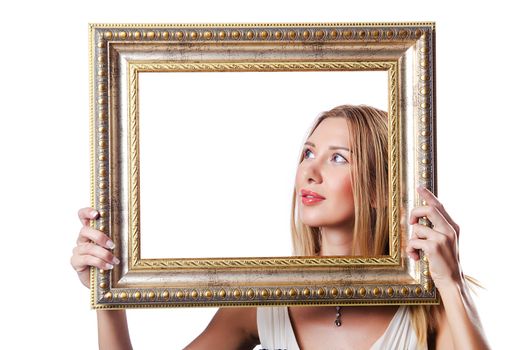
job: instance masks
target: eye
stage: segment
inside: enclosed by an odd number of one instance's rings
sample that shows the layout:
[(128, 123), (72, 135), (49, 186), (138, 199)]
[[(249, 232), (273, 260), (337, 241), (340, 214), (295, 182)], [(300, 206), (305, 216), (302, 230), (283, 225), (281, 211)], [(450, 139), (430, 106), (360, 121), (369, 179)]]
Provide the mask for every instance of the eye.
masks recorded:
[(345, 157), (344, 157), (338, 153), (335, 153), (332, 158), (333, 159), (335, 159), (335, 156), (337, 156), (343, 160), (344, 161), (340, 161), (337, 163), (348, 163), (348, 162)]
[(313, 152), (309, 149), (305, 149), (303, 152), (303, 159), (306, 159), (307, 158), (307, 154), (310, 153), (311, 153)]
[[(336, 163), (348, 163), (347, 159), (345, 157), (338, 153), (334, 153), (332, 156), (331, 160), (337, 159), (341, 159), (340, 160), (336, 160)], [(309, 158), (309, 155), (312, 154), (313, 156), (313, 152), (309, 149), (308, 148), (303, 151), (303, 160)]]

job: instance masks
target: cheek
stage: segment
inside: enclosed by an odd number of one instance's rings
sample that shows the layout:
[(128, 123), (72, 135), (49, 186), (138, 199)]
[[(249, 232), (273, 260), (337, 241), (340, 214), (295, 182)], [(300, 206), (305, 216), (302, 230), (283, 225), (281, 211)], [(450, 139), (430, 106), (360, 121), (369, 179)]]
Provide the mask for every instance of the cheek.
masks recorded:
[(337, 175), (334, 182), (328, 186), (331, 186), (331, 191), (335, 200), (334, 204), (338, 205), (343, 211), (348, 212), (354, 212), (354, 206), (352, 186), (349, 173), (349, 172)]

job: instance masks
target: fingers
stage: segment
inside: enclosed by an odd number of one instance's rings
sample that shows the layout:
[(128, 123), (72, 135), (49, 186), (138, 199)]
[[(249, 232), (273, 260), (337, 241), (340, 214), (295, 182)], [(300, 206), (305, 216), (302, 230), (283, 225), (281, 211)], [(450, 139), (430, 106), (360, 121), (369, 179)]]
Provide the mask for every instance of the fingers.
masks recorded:
[(115, 244), (102, 232), (87, 226), (83, 226), (79, 234), (77, 242), (77, 246), (73, 249), (73, 253), (71, 259), (71, 264), (75, 270), (79, 273), (92, 266), (105, 270), (112, 269), (115, 264), (119, 264), (119, 260), (108, 250), (114, 248)]
[(409, 240), (407, 244), (406, 251), (409, 256), (415, 260), (419, 260), (419, 250), (421, 250), (427, 255), (428, 255), (431, 249), (431, 241), (423, 239), (418, 239), (414, 238)]
[(86, 207), (87, 208), (83, 208), (78, 211), (78, 216), (83, 226), (89, 226), (90, 224), (90, 220), (94, 220), (98, 218), (99, 217), (99, 213), (94, 208)]
[(103, 270), (108, 270), (113, 268), (119, 261), (110, 250), (116, 247), (109, 237), (102, 232), (91, 227), (90, 222), (99, 218), (99, 214), (94, 208), (83, 208), (78, 211), (78, 216), (83, 226), (80, 231), (77, 240), (77, 244), (73, 251), (70, 262), (77, 273), (80, 280), (86, 287), (90, 287), (90, 279), (88, 268), (93, 267)]
[(435, 207), (429, 206), (419, 206), (412, 209), (410, 215), (410, 224), (414, 224), (418, 223), (420, 218), (427, 217), (435, 227), (442, 225), (443, 227), (448, 225), (446, 220), (439, 211)]
[(419, 252), (413, 248), (410, 248), (409, 245), (406, 249), (406, 251), (409, 257), (414, 260), (416, 261), (420, 259)]
[(452, 246), (456, 251), (456, 243), (454, 233), (450, 236), (437, 231), (421, 224), (413, 224), (413, 234), (411, 239), (407, 242), (406, 251), (409, 256), (415, 260), (419, 260), (419, 254), (418, 250), (422, 250), (427, 257), (430, 253), (438, 255), (441, 250), (452, 250)]
[(412, 227), (412, 235), (411, 239), (407, 242), (406, 251), (410, 258), (416, 261), (420, 259), (419, 250), (421, 248), (417, 248), (415, 244), (411, 244), (416, 240), (424, 240), (431, 237), (431, 232), (428, 230), (433, 231), (429, 227), (419, 224), (413, 224)]
[(458, 226), (448, 215), (443, 206), (433, 194), (428, 190), (420, 186), (418, 190), (425, 200), (427, 204), (426, 206), (416, 207), (411, 211), (410, 220), (410, 224), (414, 224), (418, 223), (420, 218), (427, 217), (433, 225), (435, 230), (439, 232), (447, 235), (451, 238), (458, 238), (459, 230)]
[(416, 236), (410, 239), (406, 248), (407, 253), (411, 254), (415, 250), (422, 249), (427, 256), (431, 253), (437, 253), (443, 247), (450, 247), (450, 242), (449, 238), (445, 235), (438, 232), (432, 229), (422, 225), (416, 225), (422, 227), (416, 231)]
[[(406, 247), (406, 251), (411, 258), (415, 260), (419, 260), (419, 254), (417, 249), (423, 249), (418, 247), (428, 246), (428, 251), (423, 252), (427, 254), (432, 248), (432, 246), (439, 246), (448, 245), (452, 242), (450, 240), (455, 238), (454, 233), (450, 236), (437, 231), (424, 225), (418, 224), (414, 224), (412, 227), (413, 234)], [(413, 243), (416, 241), (425, 241), (429, 243)]]
[(87, 269), (91, 266), (101, 269), (106, 270), (111, 269), (115, 266), (111, 263), (110, 263), (104, 259), (91, 255), (85, 255), (73, 254), (71, 260), (71, 265), (78, 273), (82, 272)]
[(88, 226), (83, 226), (80, 231), (77, 241), (78, 245), (85, 243), (87, 243), (91, 241), (102, 247), (110, 249), (116, 248), (114, 242), (106, 235), (102, 232)]
[(89, 256), (99, 259), (96, 261), (100, 260), (103, 265), (99, 265), (96, 267), (105, 268), (113, 268), (113, 265), (119, 264), (119, 261), (110, 251), (92, 243), (84, 243), (77, 246), (73, 249), (73, 257), (78, 256), (82, 258), (84, 256)]
[[(418, 219), (422, 217), (426, 217), (430, 220), (433, 225), (435, 231), (446, 235), (451, 238), (456, 238), (456, 233), (454, 229), (446, 220), (442, 215), (435, 207), (427, 206), (417, 207), (412, 210), (411, 213), (410, 223), (414, 225), (413, 226), (418, 224)], [(420, 226), (427, 227), (424, 225), (418, 225)]]
[(413, 227), (417, 224), (413, 225), (412, 236), (408, 242), (405, 248), (405, 250), (409, 257), (417, 262), (420, 258), (419, 249), (414, 248), (414, 246), (410, 243), (414, 240), (415, 240), (419, 239), (415, 229)]
[(460, 232), (459, 227), (447, 212), (442, 204), (434, 194), (423, 186), (419, 186), (418, 191), (422, 196), (426, 202), (428, 206), (435, 207), (447, 221), (451, 227), (453, 227), (458, 237)]
[(446, 243), (451, 243), (451, 240), (454, 239), (454, 235), (447, 235), (434, 229), (428, 227), (420, 224), (413, 224), (413, 239), (424, 239), (429, 240), (443, 244)]

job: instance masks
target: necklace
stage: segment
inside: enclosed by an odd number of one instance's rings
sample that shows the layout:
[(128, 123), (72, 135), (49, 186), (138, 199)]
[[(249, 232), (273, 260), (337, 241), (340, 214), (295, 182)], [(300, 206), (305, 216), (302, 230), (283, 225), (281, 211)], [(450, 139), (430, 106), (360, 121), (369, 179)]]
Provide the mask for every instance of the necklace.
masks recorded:
[(340, 327), (341, 325), (341, 308), (340, 306), (336, 306), (336, 318), (334, 322), (335, 326)]

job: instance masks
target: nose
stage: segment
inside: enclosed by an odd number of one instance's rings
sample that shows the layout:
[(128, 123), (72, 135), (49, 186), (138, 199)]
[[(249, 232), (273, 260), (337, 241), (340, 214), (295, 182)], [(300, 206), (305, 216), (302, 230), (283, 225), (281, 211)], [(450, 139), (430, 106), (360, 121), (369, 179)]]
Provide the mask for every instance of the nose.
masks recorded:
[(307, 164), (303, 172), (303, 176), (305, 180), (309, 183), (321, 183), (322, 179), (321, 173), (318, 162), (317, 161), (313, 161), (309, 163), (311, 164)]

